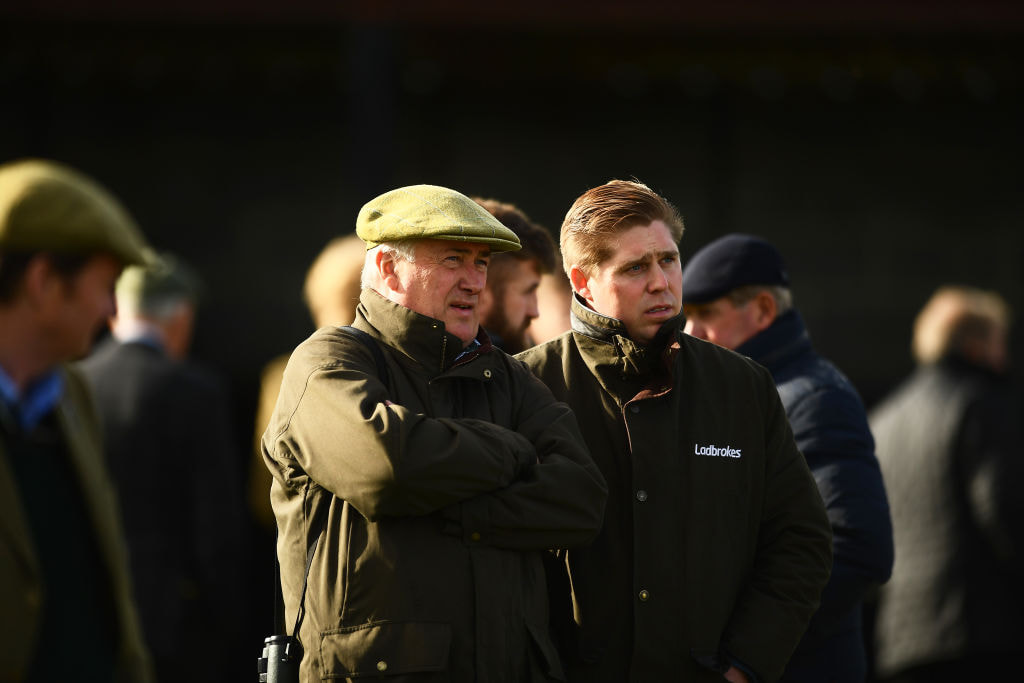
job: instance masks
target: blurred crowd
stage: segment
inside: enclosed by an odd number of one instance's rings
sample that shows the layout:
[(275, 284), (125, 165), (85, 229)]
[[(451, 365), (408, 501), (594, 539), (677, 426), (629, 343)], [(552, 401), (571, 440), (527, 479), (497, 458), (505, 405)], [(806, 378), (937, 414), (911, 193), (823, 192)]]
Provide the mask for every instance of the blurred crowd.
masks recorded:
[[(263, 637), (284, 630), (275, 560), (284, 552), (279, 535), (284, 503), (271, 507), (272, 482), (286, 480), (264, 435), (280, 414), (291, 350), (266, 360), (251, 443), (236, 443), (229, 387), (218, 370), (191, 360), (189, 350), (204, 291), (202, 272), (148, 240), (115, 195), (80, 170), (51, 161), (25, 160), (0, 165), (0, 602), (0, 681), (217, 681), (253, 679)], [(831, 569), (817, 608), (779, 674), (764, 676), (727, 657), (720, 676), (737, 667), (748, 680), (917, 682), (994, 679), (1010, 665), (1024, 636), (1024, 425), (1024, 398), (1011, 370), (1007, 341), (1013, 316), (1001, 293), (937, 279), (934, 293), (912, 321), (915, 370), (876, 406), (866, 409), (853, 382), (811, 342), (814, 331), (799, 314), (800, 273), (792, 273), (769, 235), (731, 234), (710, 243), (681, 264), (680, 330), (756, 361), (773, 381), (792, 436), (816, 485), (831, 532)], [(519, 249), (491, 252), (478, 302), (479, 321), (494, 346), (535, 366), (539, 345), (584, 332), (587, 294), (598, 285), (567, 261), (565, 238), (527, 216), (528, 198), (470, 198), (512, 234)], [(293, 334), (296, 347), (318, 329), (351, 326), (366, 309), (368, 239), (341, 225), (337, 236), (310, 258), (302, 298), (312, 325)], [(649, 492), (626, 485), (619, 506), (645, 500)], [(608, 520), (618, 513), (613, 476), (608, 471)], [(583, 667), (565, 663), (570, 680), (586, 680)], [(667, 420), (652, 429), (675, 433)]]

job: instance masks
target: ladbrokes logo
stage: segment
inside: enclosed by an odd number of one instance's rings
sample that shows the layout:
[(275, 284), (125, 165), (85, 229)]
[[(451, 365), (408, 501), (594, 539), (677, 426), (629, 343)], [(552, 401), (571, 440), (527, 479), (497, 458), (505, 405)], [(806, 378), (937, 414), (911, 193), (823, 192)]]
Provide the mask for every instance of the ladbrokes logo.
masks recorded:
[(695, 443), (694, 450), (695, 455), (700, 455), (714, 457), (720, 457), (741, 458), (741, 449), (733, 449), (729, 446), (719, 447), (712, 445), (702, 446)]

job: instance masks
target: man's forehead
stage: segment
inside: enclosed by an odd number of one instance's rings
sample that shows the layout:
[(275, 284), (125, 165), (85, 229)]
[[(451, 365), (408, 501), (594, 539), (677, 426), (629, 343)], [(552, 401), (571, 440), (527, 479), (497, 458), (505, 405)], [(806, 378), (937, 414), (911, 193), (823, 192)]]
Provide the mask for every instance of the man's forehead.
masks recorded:
[(668, 228), (660, 220), (648, 225), (634, 225), (619, 232), (613, 237), (609, 244), (611, 256), (619, 260), (634, 260), (646, 257), (679, 254), (679, 249)]

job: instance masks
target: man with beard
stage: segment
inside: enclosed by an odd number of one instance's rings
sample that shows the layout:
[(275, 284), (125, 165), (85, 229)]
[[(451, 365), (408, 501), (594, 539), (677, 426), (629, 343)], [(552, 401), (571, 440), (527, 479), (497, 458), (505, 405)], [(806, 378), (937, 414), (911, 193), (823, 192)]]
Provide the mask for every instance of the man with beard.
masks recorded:
[(534, 345), (527, 331), (531, 323), (539, 314), (537, 291), (541, 281), (541, 276), (552, 272), (556, 267), (555, 249), (553, 239), (545, 228), (534, 223), (517, 206), (492, 199), (473, 198), (518, 237), (522, 247), (519, 251), (492, 254), (486, 285), (480, 296), (481, 324), (488, 332), (494, 345), (511, 354), (517, 353)]

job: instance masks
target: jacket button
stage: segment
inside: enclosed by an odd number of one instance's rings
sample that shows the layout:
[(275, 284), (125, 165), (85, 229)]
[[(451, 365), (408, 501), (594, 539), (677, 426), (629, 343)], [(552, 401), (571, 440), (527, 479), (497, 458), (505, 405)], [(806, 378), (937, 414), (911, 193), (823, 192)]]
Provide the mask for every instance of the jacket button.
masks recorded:
[(386, 661), (382, 660), (377, 662), (376, 667), (378, 671), (383, 672), (387, 670), (388, 669), (388, 665)]
[(645, 589), (639, 591), (638, 596), (639, 600), (646, 602), (650, 596), (649, 592)]
[(492, 376), (492, 371), (489, 369), (485, 369), (483, 372), (483, 376), (489, 380)]
[(470, 535), (470, 539), (473, 541), (479, 541), (481, 538), (481, 534), (478, 532), (472, 532)]
[(630, 411), (635, 414), (639, 413), (640, 411), (640, 407), (634, 404), (630, 406)]
[(648, 493), (644, 490), (641, 489), (636, 492), (636, 499), (640, 502), (645, 502), (648, 498)]

